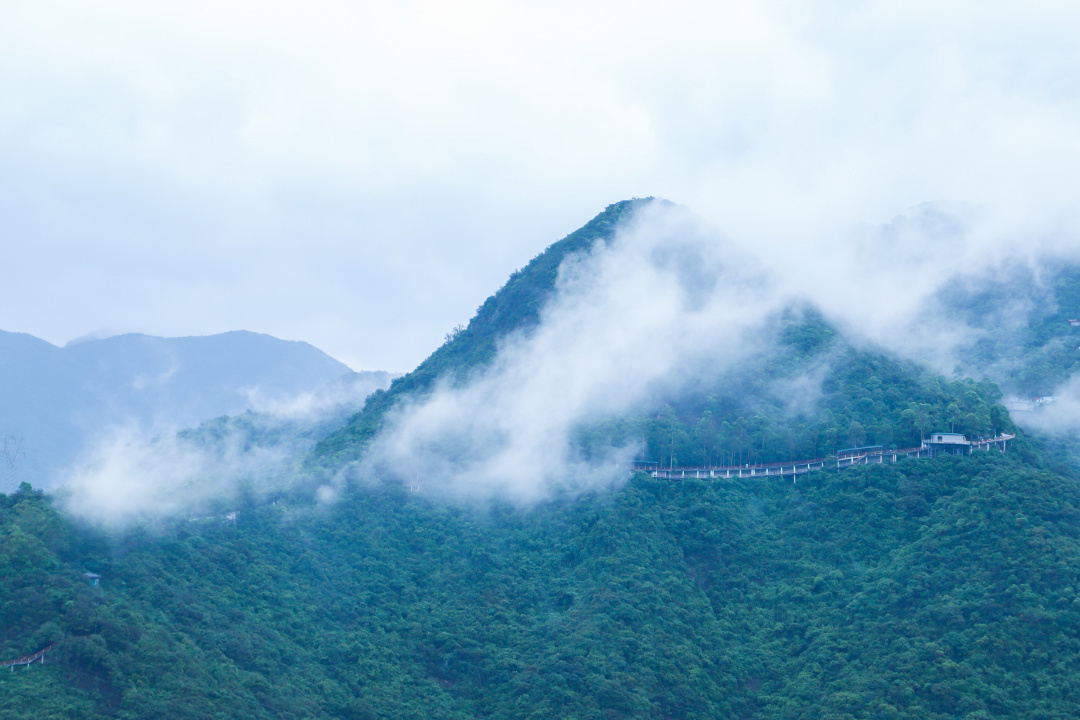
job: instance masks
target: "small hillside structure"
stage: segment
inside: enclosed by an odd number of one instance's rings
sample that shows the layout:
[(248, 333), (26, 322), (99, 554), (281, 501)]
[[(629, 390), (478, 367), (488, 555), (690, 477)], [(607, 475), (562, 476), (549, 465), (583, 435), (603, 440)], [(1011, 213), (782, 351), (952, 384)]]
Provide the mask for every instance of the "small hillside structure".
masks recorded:
[(82, 575), (89, 583), (91, 587), (98, 588), (100, 583), (101, 576), (94, 573), (87, 572)]
[(936, 433), (932, 433), (928, 439), (923, 443), (924, 447), (930, 450), (932, 455), (945, 454), (966, 454), (970, 452), (971, 448), (971, 444), (968, 440), (965, 435), (958, 433), (951, 433), (940, 432)]
[(929, 442), (935, 444), (950, 444), (963, 445), (968, 443), (965, 435), (957, 433), (935, 433), (931, 435)]

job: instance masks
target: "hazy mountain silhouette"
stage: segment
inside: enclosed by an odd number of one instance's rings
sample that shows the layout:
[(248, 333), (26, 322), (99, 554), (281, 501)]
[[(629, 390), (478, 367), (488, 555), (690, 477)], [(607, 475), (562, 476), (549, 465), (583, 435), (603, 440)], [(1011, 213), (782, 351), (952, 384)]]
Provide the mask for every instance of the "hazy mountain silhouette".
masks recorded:
[(70, 343), (62, 348), (27, 334), (0, 331), (0, 435), (8, 436), (8, 454), (14, 452), (16, 438), (22, 438), (16, 481), (26, 480), (39, 487), (57, 483), (57, 473), (75, 460), (95, 440), (119, 425), (152, 429), (191, 426), (205, 420), (285, 399), (347, 376), (372, 382), (372, 391), (389, 383), (387, 373), (356, 373), (308, 343), (282, 340), (263, 334), (238, 330), (211, 336), (167, 338), (133, 334)]

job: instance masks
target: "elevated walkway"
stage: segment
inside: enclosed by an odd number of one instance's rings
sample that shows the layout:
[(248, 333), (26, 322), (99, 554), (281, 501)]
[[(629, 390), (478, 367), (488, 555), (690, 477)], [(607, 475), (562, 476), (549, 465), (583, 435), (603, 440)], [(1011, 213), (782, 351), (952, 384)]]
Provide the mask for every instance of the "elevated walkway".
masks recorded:
[[(634, 469), (646, 473), (655, 478), (678, 480), (685, 479), (725, 479), (788, 476), (792, 477), (833, 466), (825, 457), (791, 462), (734, 466), (694, 466), (661, 468), (655, 463), (637, 461), (633, 463)], [(1008, 441), (1015, 438), (1015, 434), (1006, 433), (992, 438), (945, 445), (925, 442), (919, 447), (887, 450), (879, 445), (838, 451), (835, 462), (835, 469), (840, 470), (856, 465), (895, 463), (900, 457), (926, 458), (944, 454), (954, 454), (959, 451), (967, 454), (976, 449), (983, 450), (998, 448), (1005, 453)]]
[(645, 471), (654, 478), (675, 479), (693, 478), (700, 479), (724, 479), (773, 476), (792, 476), (823, 469), (827, 463), (824, 458), (799, 461), (795, 463), (790, 462), (754, 465), (658, 468), (654, 463), (634, 463), (635, 469)]
[(24, 665), (28, 667), (34, 662), (39, 661), (44, 664), (46, 654), (55, 648), (55, 643), (33, 653), (11, 660), (0, 662), (0, 668), (5, 667), (10, 667), (13, 672), (15, 666)]

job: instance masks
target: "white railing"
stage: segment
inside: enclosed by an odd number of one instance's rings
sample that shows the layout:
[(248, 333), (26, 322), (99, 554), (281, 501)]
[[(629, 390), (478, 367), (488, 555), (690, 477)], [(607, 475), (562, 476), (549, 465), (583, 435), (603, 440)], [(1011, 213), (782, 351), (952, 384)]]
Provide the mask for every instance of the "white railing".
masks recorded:
[[(694, 466), (661, 468), (652, 463), (635, 462), (633, 467), (655, 478), (678, 480), (683, 479), (724, 479), (777, 476), (794, 476), (825, 468), (826, 462), (824, 458), (775, 463), (734, 466)], [(836, 460), (837, 470), (857, 465), (897, 462), (900, 457), (932, 457), (943, 452), (925, 442), (920, 447), (888, 450), (875, 448), (864, 453), (845, 456)], [(993, 438), (973, 441), (957, 446), (968, 449), (975, 448), (987, 450), (999, 443), (1004, 453), (1008, 441), (1015, 438), (1015, 434), (1004, 433)]]

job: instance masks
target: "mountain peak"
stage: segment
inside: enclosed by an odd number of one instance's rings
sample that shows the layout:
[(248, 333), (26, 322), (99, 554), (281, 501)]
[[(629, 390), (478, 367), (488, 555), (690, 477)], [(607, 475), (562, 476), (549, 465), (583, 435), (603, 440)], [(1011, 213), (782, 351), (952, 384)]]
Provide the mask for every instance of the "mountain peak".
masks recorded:
[(401, 397), (427, 391), (439, 377), (450, 376), (460, 379), (489, 364), (495, 355), (499, 340), (513, 332), (526, 331), (538, 322), (540, 311), (554, 290), (560, 266), (569, 255), (590, 250), (597, 242), (611, 242), (619, 228), (643, 208), (655, 204), (674, 207), (675, 203), (659, 198), (647, 197), (628, 199), (611, 204), (582, 227), (549, 246), (521, 269), (512, 273), (507, 282), (481, 305), (467, 326), (452, 333), (447, 340), (413, 371), (393, 381), (389, 390), (372, 397), (363, 411), (353, 418), (347, 426), (322, 441), (315, 450), (321, 462), (347, 461), (356, 457), (377, 429), (385, 412)]

